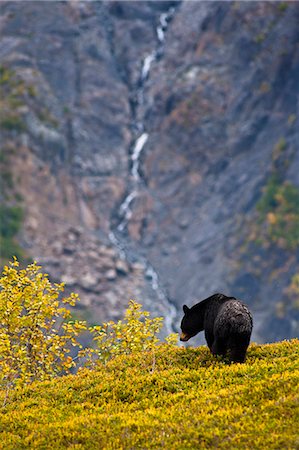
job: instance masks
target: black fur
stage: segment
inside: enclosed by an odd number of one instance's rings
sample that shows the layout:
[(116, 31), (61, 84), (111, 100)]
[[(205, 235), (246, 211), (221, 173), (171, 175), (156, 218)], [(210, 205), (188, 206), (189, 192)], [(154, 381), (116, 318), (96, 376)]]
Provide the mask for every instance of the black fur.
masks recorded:
[(250, 340), (253, 324), (251, 314), (246, 306), (240, 301), (232, 297), (228, 297), (222, 294), (216, 294), (189, 308), (184, 304), (183, 309), (185, 314), (181, 322), (181, 329), (182, 331), (180, 339), (185, 342), (200, 332), (204, 330), (207, 343), (209, 348), (214, 355), (220, 355), (224, 356), (229, 353), (231, 362), (244, 362), (246, 353)]

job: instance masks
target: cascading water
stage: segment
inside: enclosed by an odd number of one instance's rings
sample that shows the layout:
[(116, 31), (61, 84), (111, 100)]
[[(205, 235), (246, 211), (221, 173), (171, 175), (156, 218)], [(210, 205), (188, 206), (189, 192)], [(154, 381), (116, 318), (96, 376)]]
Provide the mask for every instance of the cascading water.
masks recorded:
[(153, 52), (147, 56), (145, 58), (143, 62), (140, 79), (142, 81), (140, 82), (145, 82), (147, 79), (148, 78), (152, 62), (154, 62), (155, 61), (157, 56), (156, 51)]
[(147, 141), (149, 136), (148, 133), (143, 133), (136, 141), (131, 157), (132, 162), (132, 166), (131, 173), (135, 181), (139, 181), (140, 179), (139, 169), (140, 161), (140, 155)]
[(160, 302), (162, 303), (163, 307), (167, 306), (167, 312), (164, 318), (165, 327), (167, 331), (167, 333), (171, 333), (175, 331), (173, 327), (173, 323), (177, 313), (175, 306), (170, 302), (164, 290), (160, 284), (158, 275), (152, 265), (147, 262), (146, 271), (146, 276), (151, 282), (152, 289), (155, 291)]
[(148, 138), (148, 133), (142, 133), (137, 139), (133, 147), (133, 150), (131, 156), (131, 179), (132, 177), (131, 187), (129, 192), (122, 203), (119, 208), (118, 215), (121, 219), (116, 229), (120, 232), (124, 231), (128, 223), (132, 216), (131, 205), (133, 201), (138, 195), (138, 186), (142, 181), (139, 173), (140, 159), (140, 155), (145, 145)]
[(131, 171), (130, 175), (133, 180), (129, 192), (119, 208), (119, 216), (121, 220), (118, 226), (118, 231), (123, 231), (132, 215), (131, 210), (132, 202), (138, 195), (138, 185), (143, 184), (139, 173), (140, 159), (143, 150), (150, 135), (145, 131), (145, 127), (144, 123), (137, 120), (137, 114), (136, 110), (142, 106), (144, 101), (144, 85), (150, 74), (151, 65), (163, 54), (163, 49), (166, 31), (169, 23), (172, 20), (175, 10), (172, 6), (168, 12), (162, 13), (159, 19), (158, 25), (156, 29), (157, 40), (158, 40), (157, 48), (153, 50), (150, 54), (146, 55), (142, 62), (139, 79), (136, 88), (136, 95), (137, 103), (135, 107), (135, 116), (133, 120), (132, 128), (139, 130), (141, 130), (141, 134), (137, 136), (130, 148), (132, 149), (131, 153)]
[(160, 43), (163, 44), (165, 39), (165, 33), (167, 29), (169, 23), (173, 17), (173, 16), (175, 12), (175, 8), (171, 7), (168, 12), (161, 14), (161, 15), (159, 19), (159, 24), (156, 30), (157, 34), (157, 37)]
[[(138, 198), (139, 193), (144, 183), (140, 173), (140, 167), (141, 155), (145, 147), (149, 137), (143, 120), (138, 120), (137, 110), (143, 106), (144, 98), (144, 86), (149, 77), (152, 64), (158, 60), (163, 53), (163, 48), (165, 37), (165, 33), (169, 24), (174, 14), (175, 10), (172, 6), (168, 12), (161, 14), (158, 25), (156, 29), (157, 41), (157, 46), (150, 54), (146, 55), (142, 62), (139, 79), (136, 85), (135, 97), (136, 99), (135, 111), (133, 117), (132, 129), (139, 130), (139, 134), (135, 138), (130, 147), (130, 176), (127, 194), (120, 206), (118, 210), (118, 221), (115, 231), (111, 230), (109, 234), (109, 238), (112, 244), (117, 247), (119, 254), (122, 259), (126, 259), (126, 254), (125, 247), (122, 243), (122, 236), (133, 214), (132, 208), (135, 199)], [(167, 334), (174, 331), (173, 324), (176, 314), (176, 309), (167, 296), (159, 280), (158, 274), (150, 263), (142, 256), (139, 256), (139, 260), (145, 268), (145, 276), (150, 281), (151, 286), (159, 301), (159, 308), (162, 307), (165, 319), (165, 327)]]

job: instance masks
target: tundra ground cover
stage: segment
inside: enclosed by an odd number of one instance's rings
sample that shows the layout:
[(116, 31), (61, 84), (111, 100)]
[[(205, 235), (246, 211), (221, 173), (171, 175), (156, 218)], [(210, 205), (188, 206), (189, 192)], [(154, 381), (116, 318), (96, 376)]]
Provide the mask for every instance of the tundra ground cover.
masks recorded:
[[(155, 351), (153, 364), (153, 354), (145, 352), (119, 356), (94, 370), (83, 369), (81, 373), (44, 382), (38, 382), (16, 390), (0, 413), (1, 440), (0, 448), (11, 449), (41, 448), (100, 449), (136, 449), (165, 448), (169, 449), (228, 448), (275, 448), (294, 449), (299, 447), (298, 425), (299, 421), (299, 340), (292, 340), (274, 344), (261, 345), (251, 344), (245, 364), (229, 364), (213, 357), (206, 347), (192, 348), (180, 348), (165, 344), (159, 345)], [(1, 404), (6, 394), (2, 391), (0, 396)]]

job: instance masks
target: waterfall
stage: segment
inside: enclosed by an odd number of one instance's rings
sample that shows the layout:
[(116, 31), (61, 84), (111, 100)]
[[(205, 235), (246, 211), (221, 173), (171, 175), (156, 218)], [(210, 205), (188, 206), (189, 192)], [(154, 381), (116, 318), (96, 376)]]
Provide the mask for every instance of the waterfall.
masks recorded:
[(154, 62), (155, 61), (157, 56), (156, 51), (154, 51), (145, 57), (145, 59), (144, 59), (141, 71), (140, 81), (143, 82), (148, 78), (152, 62)]
[(175, 306), (171, 303), (170, 303), (168, 298), (160, 284), (158, 275), (152, 265), (147, 262), (146, 271), (146, 276), (151, 282), (152, 289), (156, 292), (158, 298), (163, 305), (167, 304), (167, 313), (164, 318), (164, 322), (166, 330), (168, 334), (174, 332), (173, 323), (176, 317), (177, 312)]
[(140, 163), (140, 156), (143, 149), (148, 139), (148, 133), (143, 133), (136, 141), (132, 154), (131, 159), (133, 163), (131, 172), (134, 179), (137, 181), (141, 178), (138, 171)]
[(122, 219), (118, 225), (117, 230), (121, 232), (124, 231), (125, 228), (127, 224), (132, 216), (132, 211), (130, 208), (130, 206), (133, 200), (137, 197), (137, 192), (135, 191), (131, 191), (127, 196), (123, 202), (120, 206), (119, 211), (119, 215)]
[[(157, 45), (155, 49), (143, 58), (140, 70), (139, 79), (135, 87), (136, 108), (133, 116), (132, 129), (139, 130), (139, 134), (134, 138), (130, 146), (129, 152), (130, 156), (130, 174), (127, 193), (118, 210), (118, 221), (115, 232), (111, 230), (109, 236), (111, 242), (118, 250), (121, 258), (126, 259), (125, 245), (122, 245), (123, 235), (129, 222), (133, 215), (132, 209), (134, 201), (138, 196), (141, 188), (144, 184), (140, 172), (140, 163), (141, 155), (145, 148), (150, 135), (146, 130), (145, 124), (143, 120), (138, 119), (137, 110), (144, 104), (144, 90), (145, 84), (149, 77), (152, 66), (163, 53), (163, 46), (168, 25), (172, 19), (175, 9), (170, 7), (169, 11), (160, 15), (156, 30), (157, 40)], [(156, 295), (159, 302), (159, 306), (163, 311), (165, 328), (167, 333), (174, 332), (173, 323), (176, 317), (176, 308), (170, 301), (161, 284), (157, 273), (153, 266), (141, 255), (139, 259), (145, 267), (145, 275), (151, 284), (151, 286)]]
[(110, 231), (108, 235), (110, 242), (117, 248), (119, 256), (121, 259), (126, 260), (126, 253), (123, 247), (113, 231)]
[(168, 12), (161, 14), (160, 18), (159, 19), (159, 24), (156, 30), (157, 35), (158, 39), (161, 44), (164, 43), (165, 37), (165, 33), (167, 29), (168, 25), (174, 14), (175, 10), (173, 7), (171, 8), (170, 8)]

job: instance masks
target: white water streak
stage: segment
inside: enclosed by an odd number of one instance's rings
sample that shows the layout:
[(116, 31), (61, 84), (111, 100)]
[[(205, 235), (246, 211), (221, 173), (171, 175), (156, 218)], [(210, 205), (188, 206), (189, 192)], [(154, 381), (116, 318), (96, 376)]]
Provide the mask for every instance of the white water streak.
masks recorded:
[(132, 202), (137, 196), (138, 195), (137, 191), (131, 191), (125, 199), (121, 205), (119, 209), (122, 219), (117, 228), (119, 232), (120, 231), (123, 231), (125, 228), (128, 222), (132, 216), (132, 211), (130, 208), (130, 206)]
[(132, 175), (133, 177), (137, 182), (140, 178), (139, 171), (140, 159), (140, 155), (143, 149), (145, 144), (147, 141), (149, 136), (148, 133), (143, 133), (136, 141), (135, 146), (134, 146), (131, 158), (133, 163), (132, 168)]
[(159, 20), (159, 25), (156, 30), (158, 39), (161, 42), (159, 43), (163, 43), (165, 38), (165, 32), (167, 28), (168, 24), (168, 21), (169, 13), (162, 13)]
[(111, 243), (117, 248), (119, 255), (122, 260), (126, 260), (126, 254), (123, 248), (120, 243), (120, 242), (116, 237), (113, 231), (110, 231), (108, 236)]
[(164, 32), (162, 27), (158, 27), (157, 29), (157, 33), (158, 39), (161, 43), (162, 42), (164, 41)]
[[(132, 191), (126, 197), (119, 208), (119, 214), (121, 220), (117, 227), (118, 232), (123, 232), (133, 214), (131, 207), (133, 201), (138, 195), (138, 186), (141, 180), (139, 172), (140, 161), (140, 157), (149, 136), (145, 131), (136, 139), (131, 156), (132, 165), (131, 168), (131, 175), (133, 179)], [(136, 92), (137, 94), (137, 102), (140, 107), (144, 101), (144, 84), (150, 74), (152, 63), (156, 61), (165, 39), (165, 32), (167, 31), (168, 25), (174, 13), (174, 8), (172, 8), (166, 13), (162, 13), (159, 18), (159, 22), (156, 31), (159, 47), (146, 56), (143, 61), (140, 73), (140, 85)], [(152, 288), (156, 293), (159, 301), (159, 306), (165, 318), (165, 328), (168, 334), (174, 332), (173, 325), (176, 315), (176, 309), (174, 305), (170, 303), (166, 294), (161, 286), (157, 272), (154, 269), (147, 261), (144, 261), (146, 269), (146, 277), (150, 280)], [(119, 254), (122, 259), (126, 259), (126, 253), (124, 248), (112, 230), (109, 234), (110, 241), (115, 245), (118, 250)], [(136, 122), (136, 129), (144, 130), (144, 124), (141, 122)]]
[[(165, 309), (163, 312), (165, 313), (165, 320), (164, 322), (166, 330), (168, 334), (174, 332), (173, 328), (173, 324), (176, 317), (176, 308), (169, 301), (160, 284), (158, 274), (151, 265), (147, 264), (146, 275), (151, 281), (151, 285), (153, 290), (157, 293), (158, 298)], [(165, 312), (166, 309), (166, 314)]]
[(173, 16), (175, 11), (174, 8), (170, 8), (170, 10), (166, 13), (162, 13), (159, 19), (159, 24), (156, 30), (158, 39), (161, 45), (163, 43), (165, 39), (165, 32), (167, 31), (168, 25)]
[(123, 203), (121, 204), (120, 208), (120, 212), (122, 215), (125, 214), (126, 211), (128, 207), (132, 201), (137, 195), (137, 193), (136, 191), (132, 191), (125, 199)]
[(156, 50), (145, 57), (145, 59), (144, 59), (141, 71), (141, 81), (143, 82), (148, 78), (151, 66), (151, 65), (156, 59)]

